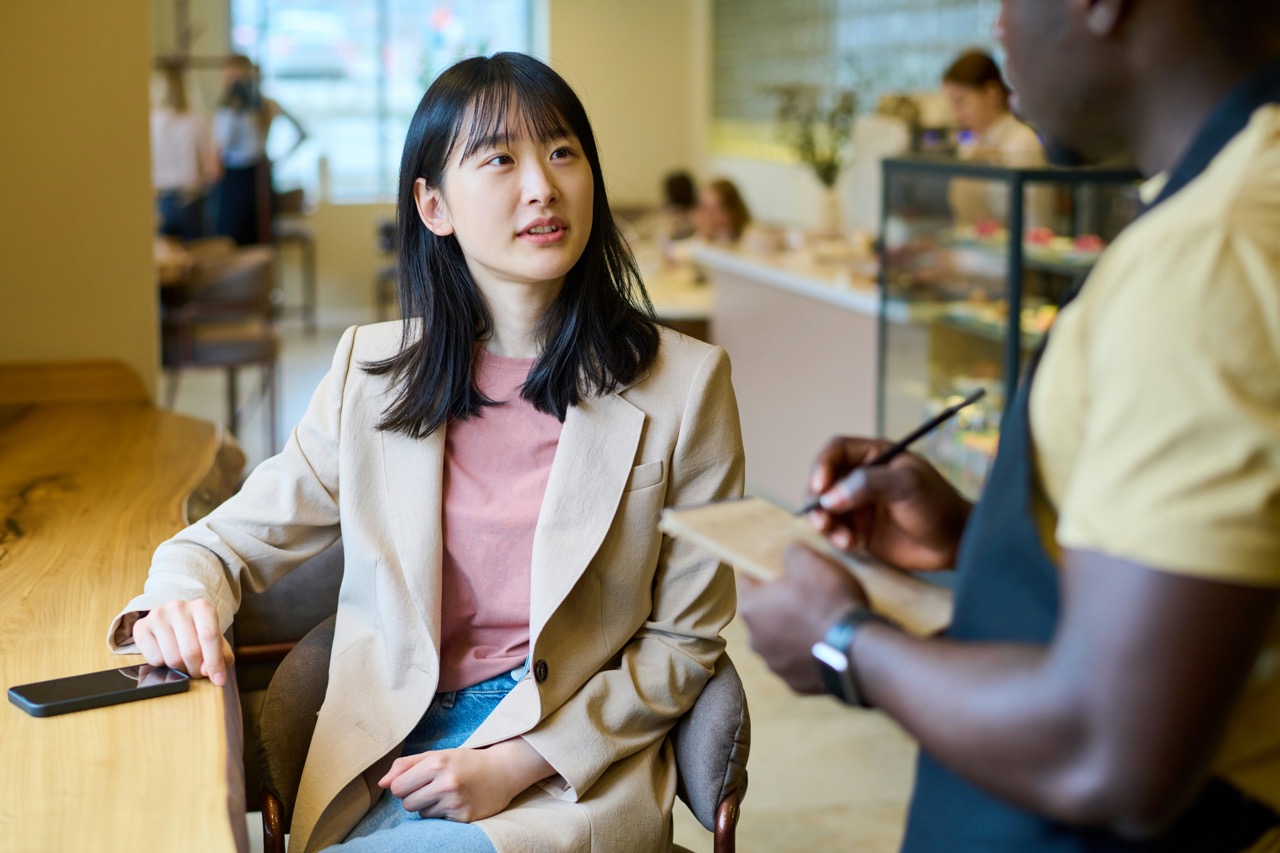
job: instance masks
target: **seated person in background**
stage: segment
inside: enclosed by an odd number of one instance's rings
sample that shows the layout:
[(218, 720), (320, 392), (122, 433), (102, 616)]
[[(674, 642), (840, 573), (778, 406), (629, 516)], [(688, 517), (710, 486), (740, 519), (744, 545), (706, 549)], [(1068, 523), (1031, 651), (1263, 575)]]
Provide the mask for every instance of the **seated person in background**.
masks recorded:
[(751, 215), (736, 186), (728, 179), (717, 179), (705, 186), (699, 194), (699, 202), (694, 214), (696, 236), (708, 243), (724, 245), (736, 244), (751, 221)]
[(695, 247), (701, 245), (733, 246), (739, 242), (751, 222), (751, 215), (736, 186), (728, 179), (717, 179), (704, 186), (698, 195), (698, 203), (691, 216), (695, 231), (689, 238), (673, 242), (666, 247), (665, 257), (668, 266), (692, 266), (692, 255)]
[[(951, 64), (943, 75), (943, 88), (958, 126), (966, 132), (956, 153), (961, 159), (992, 163), (1012, 167), (1032, 168), (1046, 165), (1043, 147), (1034, 130), (1019, 120), (1010, 110), (1010, 91), (996, 62), (985, 52), (974, 50), (964, 53)], [(1007, 190), (1002, 183), (970, 179), (954, 179), (951, 184), (949, 199), (958, 223), (968, 225), (991, 219), (1007, 226), (1008, 211)], [(1047, 187), (1033, 187), (1028, 190), (1027, 225), (1052, 226), (1053, 190)]]
[(664, 201), (662, 213), (664, 219), (663, 240), (680, 240), (691, 236), (696, 232), (693, 216), (698, 197), (695, 182), (689, 173), (682, 171), (669, 173), (664, 180)]

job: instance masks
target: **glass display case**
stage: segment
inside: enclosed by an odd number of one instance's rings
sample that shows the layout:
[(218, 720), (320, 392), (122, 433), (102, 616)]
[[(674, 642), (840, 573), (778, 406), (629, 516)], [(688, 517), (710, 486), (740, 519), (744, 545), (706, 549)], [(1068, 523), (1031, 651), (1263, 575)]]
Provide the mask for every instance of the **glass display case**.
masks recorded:
[(1126, 169), (1012, 168), (949, 158), (919, 156), (886, 159), (883, 165), (880, 284), (880, 378), (877, 390), (879, 434), (892, 439), (906, 434), (935, 413), (981, 387), (987, 396), (921, 441), (914, 449), (931, 460), (971, 498), (979, 493), (995, 451), (1000, 417), (1021, 371), (1055, 316), (1060, 301), (1087, 273), (1104, 248), (1140, 212), (1136, 172)]

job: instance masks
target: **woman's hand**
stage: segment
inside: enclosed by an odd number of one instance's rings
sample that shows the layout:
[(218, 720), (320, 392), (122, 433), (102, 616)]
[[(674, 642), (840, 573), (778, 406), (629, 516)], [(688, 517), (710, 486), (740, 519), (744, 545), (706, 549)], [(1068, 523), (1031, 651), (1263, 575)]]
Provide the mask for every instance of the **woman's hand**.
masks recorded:
[(206, 677), (217, 686), (226, 684), (226, 672), (233, 659), (231, 647), (219, 629), (219, 619), (213, 606), (208, 600), (199, 599), (191, 601), (173, 601), (152, 610), (133, 625), (133, 638), (138, 648), (149, 664), (180, 670), (195, 678)]
[(431, 751), (397, 759), (379, 784), (401, 800), (406, 811), (414, 811), (424, 818), (439, 818), (459, 822), (471, 822), (497, 814), (507, 807), (514, 798), (534, 783), (553, 774), (555, 770), (524, 739), (516, 738), (481, 749), (460, 748)]
[[(842, 550), (863, 550), (897, 567), (913, 570), (937, 570), (953, 567), (960, 538), (973, 506), (931, 465), (915, 455), (903, 452), (886, 465), (860, 468), (890, 446), (888, 442), (855, 438), (837, 438), (830, 441), (817, 457), (810, 483), (811, 494), (823, 495), (823, 509), (810, 514), (814, 525)], [(854, 472), (851, 483), (837, 485), (849, 472)]]

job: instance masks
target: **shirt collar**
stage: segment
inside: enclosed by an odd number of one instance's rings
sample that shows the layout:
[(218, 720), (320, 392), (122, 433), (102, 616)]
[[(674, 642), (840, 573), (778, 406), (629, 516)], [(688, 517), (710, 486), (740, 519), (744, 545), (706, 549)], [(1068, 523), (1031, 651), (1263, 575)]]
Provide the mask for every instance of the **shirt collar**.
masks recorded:
[[(1220, 101), (1195, 136), (1191, 145), (1178, 164), (1170, 171), (1154, 177), (1144, 187), (1150, 186), (1152, 181), (1162, 181), (1147, 207), (1154, 207), (1171, 197), (1198, 177), (1235, 136), (1246, 127), (1255, 110), (1268, 103), (1280, 102), (1280, 59), (1242, 80)], [(1147, 201), (1145, 191), (1142, 198)]]

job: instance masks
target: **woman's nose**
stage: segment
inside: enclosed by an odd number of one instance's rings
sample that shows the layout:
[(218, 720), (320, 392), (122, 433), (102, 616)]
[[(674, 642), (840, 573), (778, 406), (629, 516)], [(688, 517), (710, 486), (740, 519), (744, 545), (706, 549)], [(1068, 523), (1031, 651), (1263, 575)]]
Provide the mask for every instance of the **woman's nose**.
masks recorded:
[(525, 203), (549, 205), (558, 200), (558, 194), (552, 176), (546, 166), (541, 163), (530, 163), (525, 168), (525, 173), (522, 181)]

